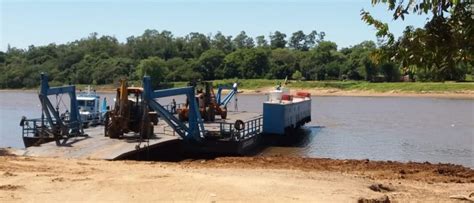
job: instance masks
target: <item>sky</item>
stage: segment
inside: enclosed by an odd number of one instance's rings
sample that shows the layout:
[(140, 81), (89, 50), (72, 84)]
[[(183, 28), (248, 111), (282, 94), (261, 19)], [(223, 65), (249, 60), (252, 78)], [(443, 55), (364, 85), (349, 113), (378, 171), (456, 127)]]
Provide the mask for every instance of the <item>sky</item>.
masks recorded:
[(236, 36), (242, 29), (250, 36), (266, 35), (267, 39), (271, 32), (278, 31), (285, 33), (289, 36), (299, 30), (303, 30), (306, 34), (313, 30), (324, 31), (326, 35), (325, 39), (336, 42), (340, 48), (354, 45), (366, 40), (376, 40), (374, 28), (364, 23), (360, 18), (361, 9), (371, 12), (374, 17), (388, 23), (391, 31), (398, 37), (407, 25), (422, 27), (426, 21), (426, 16), (410, 15), (404, 21), (398, 20), (392, 20), (392, 12), (388, 11), (386, 5), (378, 5), (373, 7), (370, 0), (236, 0), (135, 0), (84, 0), (80, 1), (76, 0), (0, 0), (0, 51), (5, 51), (8, 45), (19, 48), (26, 48), (30, 45), (40, 46), (52, 43), (61, 44), (87, 37), (91, 33), (96, 32), (100, 35), (108, 35), (116, 37), (120, 42), (125, 42), (127, 37), (141, 35), (146, 29), (167, 30), (172, 32), (176, 36), (184, 36), (191, 32), (200, 32), (206, 34), (214, 34), (219, 31), (226, 35)]

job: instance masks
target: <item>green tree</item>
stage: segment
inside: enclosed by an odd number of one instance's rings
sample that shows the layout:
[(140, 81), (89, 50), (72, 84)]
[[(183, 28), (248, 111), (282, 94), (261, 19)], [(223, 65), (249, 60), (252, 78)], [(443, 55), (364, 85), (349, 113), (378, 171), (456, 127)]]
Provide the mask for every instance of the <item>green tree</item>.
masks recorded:
[(169, 73), (166, 77), (166, 81), (180, 81), (182, 77), (179, 75), (178, 70), (181, 69), (182, 69), (182, 67), (187, 65), (186, 61), (179, 57), (175, 57), (166, 61), (166, 67), (168, 67)]
[(198, 80), (203, 79), (203, 78), (202, 74), (198, 71), (197, 71), (199, 67), (199, 61), (196, 59), (188, 59), (185, 63), (177, 67), (176, 71), (173, 72), (167, 77), (172, 78), (176, 81), (185, 81)]
[(222, 74), (224, 78), (231, 78), (240, 77), (242, 76), (239, 70), (242, 65), (244, 57), (242, 51), (245, 49), (239, 49), (225, 56), (224, 61), (224, 65), (223, 69)]
[(291, 75), (295, 70), (296, 58), (294, 54), (291, 50), (279, 48), (280, 49), (276, 49), (272, 50), (271, 55), (271, 62), (270, 75), (267, 75), (268, 78), (283, 79)]
[(228, 55), (224, 59), (224, 63), (223, 74), (225, 78), (236, 78), (234, 77), (243, 78), (257, 78), (262, 77), (264, 73), (269, 69), (269, 63), (268, 56), (265, 50), (261, 49), (239, 49), (234, 52)]
[(148, 75), (152, 78), (153, 84), (155, 87), (159, 85), (160, 82), (164, 82), (167, 74), (168, 74), (168, 69), (166, 66), (166, 62), (162, 59), (158, 57), (149, 57), (149, 58), (141, 60), (138, 65), (136, 73), (139, 78), (143, 78), (144, 75)]
[(194, 58), (199, 58), (202, 53), (209, 49), (210, 49), (211, 45), (209, 38), (203, 34), (195, 32), (191, 33), (185, 37), (185, 43), (184, 48), (186, 55), (185, 57)]
[[(114, 57), (115, 58), (110, 58), (98, 61), (97, 65), (92, 74), (93, 84), (110, 84), (116, 82), (120, 78), (131, 78), (134, 73), (133, 66), (134, 68), (134, 64), (132, 60), (128, 58), (124, 58)], [(135, 78), (138, 79), (140, 78)]]
[(243, 65), (241, 68), (241, 75), (245, 78), (259, 78), (263, 77), (266, 72), (268, 71), (270, 64), (267, 51), (263, 49), (246, 49), (248, 50), (244, 50), (244, 58)]
[(300, 71), (296, 70), (292, 75), (291, 78), (295, 80), (302, 80), (303, 78), (302, 73)]
[(265, 40), (265, 36), (261, 35), (259, 36), (257, 36), (256, 39), (257, 47), (267, 47), (268, 45), (268, 43), (266, 39)]
[(290, 48), (292, 48), (298, 50), (303, 50), (301, 49), (305, 48), (305, 42), (306, 36), (303, 31), (299, 30), (301, 31), (294, 32), (291, 37), (288, 44)]
[[(203, 79), (208, 80), (212, 80), (218, 78), (222, 78), (223, 74), (222, 71), (222, 67), (225, 55), (222, 51), (215, 49), (210, 49), (202, 54), (199, 59), (199, 63), (198, 70), (202, 75)], [(219, 77), (216, 77), (216, 72), (218, 73), (217, 76)]]
[(334, 42), (326, 41), (321, 41), (311, 52), (308, 59), (304, 60), (301, 65), (301, 69), (306, 73), (309, 78), (318, 80), (333, 79), (337, 79), (341, 78), (341, 73), (343, 68), (346, 63), (345, 61), (346, 59), (344, 55), (337, 50), (337, 46)]
[(301, 31), (294, 32), (291, 37), (288, 44), (290, 48), (297, 50), (303, 51), (307, 51), (315, 46), (317, 42), (318, 43), (321, 42), (324, 38), (325, 34), (324, 32), (318, 33), (318, 32), (314, 30), (307, 35), (302, 31), (300, 30)]
[(436, 1), (416, 0), (410, 0), (406, 1), (400, 0), (389, 0), (391, 1), (383, 0), (371, 0), (373, 5), (381, 3), (387, 4), (389, 10), (393, 12), (393, 17), (396, 21), (399, 17), (404, 20), (405, 15), (411, 13), (409, 12), (420, 14), (427, 14), (429, 13), (433, 15), (433, 17), (443, 16), (448, 13), (453, 11), (449, 9), (455, 9), (459, 6), (461, 7), (466, 6), (462, 4), (468, 4), (472, 2), (469, 0), (440, 0)]
[(232, 37), (223, 35), (221, 32), (217, 32), (217, 34), (216, 34), (211, 42), (211, 44), (212, 48), (220, 50), (225, 53), (227, 54), (233, 51), (234, 50), (234, 46), (232, 42)]
[(411, 27), (407, 27), (401, 39), (395, 40), (394, 36), (389, 30), (388, 24), (382, 22), (372, 17), (370, 13), (365, 11), (361, 12), (362, 20), (368, 24), (374, 26), (377, 30), (376, 36), (383, 40), (382, 48), (377, 52), (379, 63), (386, 62), (390, 60), (401, 63), (403, 69), (416, 74), (421, 78), (428, 80), (442, 81), (445, 80), (463, 80), (467, 71), (467, 66), (473, 66), (474, 40), (474, 33), (473, 29), (474, 23), (471, 1), (455, 0), (429, 1), (414, 0), (406, 1), (390, 1), (374, 0), (373, 4), (383, 3), (388, 5), (389, 10), (393, 11), (393, 16), (395, 20), (400, 18), (403, 20), (406, 14), (412, 13), (421, 14), (430, 14), (429, 21), (425, 24), (424, 28), (415, 29)]
[(1, 51), (0, 52), (0, 64), (4, 65), (4, 64), (6, 60), (6, 53), (5, 53)]
[(285, 40), (286, 38), (286, 34), (282, 33), (278, 31), (276, 31), (276, 32), (270, 35), (270, 44), (272, 49), (281, 48), (285, 48), (286, 46), (287, 41)]
[(239, 49), (246, 48), (253, 48), (254, 46), (254, 42), (252, 38), (246, 35), (245, 31), (241, 31), (233, 40), (234, 44), (235, 47)]
[(312, 48), (318, 43), (324, 40), (325, 34), (325, 32), (318, 32), (314, 30), (307, 35), (306, 35), (304, 44), (303, 49), (303, 51), (306, 51)]
[(173, 36), (170, 32), (165, 30), (160, 33), (159, 31), (155, 30), (151, 30), (147, 29), (141, 36), (137, 37), (132, 36), (127, 39), (127, 48), (128, 52), (132, 55), (134, 59), (145, 59), (151, 56), (158, 56), (166, 60), (173, 57), (177, 55), (177, 48), (175, 42), (174, 44)]
[(398, 68), (392, 63), (383, 63), (385, 64), (381, 64), (380, 69), (381, 73), (383, 74), (386, 81), (391, 82), (396, 82), (400, 80), (400, 72)]
[(101, 59), (101, 58), (88, 54), (86, 54), (83, 59), (79, 62), (72, 65), (70, 69), (65, 69), (60, 75), (67, 78), (66, 80), (68, 80), (74, 83), (85, 84), (92, 84), (93, 80), (91, 76), (97, 64)]
[(358, 80), (360, 79), (371, 80), (378, 73), (377, 69), (377, 65), (372, 58), (373, 58), (373, 54), (376, 50), (376, 44), (372, 41), (366, 41), (340, 51), (344, 54), (347, 60), (345, 66), (342, 70), (342, 77), (346, 79)]

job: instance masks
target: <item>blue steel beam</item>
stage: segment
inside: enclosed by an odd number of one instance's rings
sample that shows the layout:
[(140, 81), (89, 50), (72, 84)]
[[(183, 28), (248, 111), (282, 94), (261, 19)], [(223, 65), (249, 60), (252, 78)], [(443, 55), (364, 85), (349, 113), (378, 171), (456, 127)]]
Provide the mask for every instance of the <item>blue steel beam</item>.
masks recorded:
[(202, 137), (204, 137), (205, 130), (204, 127), (203, 121), (201, 115), (199, 111), (198, 105), (195, 98), (194, 89), (193, 92), (187, 94), (187, 98), (189, 102), (189, 109), (188, 113), (189, 129), (190, 133), (195, 137), (196, 141), (200, 141)]
[(176, 126), (180, 129), (175, 129), (176, 131), (181, 137), (186, 138), (187, 136), (186, 132), (190, 131), (189, 130), (189, 128), (177, 119), (172, 115), (168, 113), (168, 111), (164, 108), (157, 102), (153, 100), (149, 100), (148, 103), (149, 101), (148, 105), (158, 113), (165, 121), (168, 125), (172, 126)]
[[(194, 95), (194, 87), (175, 88), (163, 90), (159, 90), (153, 91), (151, 85), (151, 80), (149, 76), (145, 76), (143, 79), (143, 96), (144, 102), (157, 112), (161, 117), (163, 119), (185, 140), (201, 142), (203, 135), (202, 133), (205, 131), (202, 119), (198, 109)], [(188, 121), (188, 127), (182, 122), (177, 119), (167, 111), (165, 109), (162, 105), (153, 100), (156, 98), (172, 96), (179, 95), (186, 95), (189, 102)]]
[(193, 93), (194, 95), (194, 88), (192, 87), (185, 87), (181, 88), (174, 88), (162, 90), (154, 90), (151, 96), (152, 98), (156, 98), (173, 96), (186, 94)]
[(48, 121), (53, 127), (53, 124), (50, 112), (51, 112), (60, 126), (65, 127), (64, 122), (60, 119), (59, 114), (54, 108), (47, 96), (49, 95), (68, 94), (70, 98), (70, 118), (69, 122), (70, 126), (69, 127), (72, 131), (72, 133), (83, 134), (83, 132), (80, 115), (79, 113), (77, 100), (76, 99), (75, 86), (55, 87), (51, 88), (48, 83), (48, 79), (47, 74), (41, 73), (40, 90), (40, 95), (39, 95), (43, 110), (46, 114)]
[(217, 93), (216, 98), (217, 103), (220, 105), (221, 101), (221, 93), (223, 88), (219, 86), (218, 89)]
[[(225, 87), (221, 86), (218, 87), (218, 92), (216, 96), (216, 99), (219, 105), (222, 106), (226, 106), (231, 100), (234, 95), (235, 97), (235, 93), (236, 95), (238, 90), (237, 87), (237, 83), (234, 83), (232, 87), (232, 88)], [(231, 89), (232, 91), (222, 99), (222, 90), (225, 89)]]
[(73, 92), (75, 92), (75, 86), (66, 86), (62, 87), (59, 87), (49, 88), (46, 93), (46, 95), (50, 95), (65, 94), (65, 93), (70, 94)]
[(236, 94), (236, 90), (235, 92), (234, 90), (230, 92), (224, 99), (220, 104), (220, 105), (224, 106), (228, 106), (226, 105), (231, 101), (232, 97)]

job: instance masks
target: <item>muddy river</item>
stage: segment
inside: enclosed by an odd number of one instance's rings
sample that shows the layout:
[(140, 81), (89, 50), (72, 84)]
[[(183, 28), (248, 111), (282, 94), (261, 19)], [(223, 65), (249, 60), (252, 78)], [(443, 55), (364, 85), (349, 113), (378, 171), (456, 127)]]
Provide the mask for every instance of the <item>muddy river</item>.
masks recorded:
[[(460, 164), (474, 168), (474, 100), (398, 97), (313, 97), (312, 108), (312, 122), (306, 125), (302, 133), (305, 133), (304, 139), (297, 144), (288, 146), (273, 146), (266, 149), (261, 153), (264, 155), (285, 154), (295, 156), (336, 158), (343, 159), (362, 159), (430, 162), (434, 163), (441, 162)], [(0, 147), (11, 147), (22, 148), (20, 121), (21, 116), (26, 116), (31, 118), (40, 116), (39, 100), (35, 91), (27, 91), (13, 92), (5, 91), (0, 93)], [(266, 95), (238, 95), (237, 110), (262, 112), (262, 102), (266, 99)], [(103, 94), (111, 102), (114, 94)], [(65, 98), (60, 98), (51, 97), (52, 101), (68, 100)], [(229, 110), (233, 110), (235, 106), (234, 101), (229, 105)], [(169, 103), (169, 100), (165, 100), (161, 103)], [(65, 105), (60, 103), (60, 108)]]

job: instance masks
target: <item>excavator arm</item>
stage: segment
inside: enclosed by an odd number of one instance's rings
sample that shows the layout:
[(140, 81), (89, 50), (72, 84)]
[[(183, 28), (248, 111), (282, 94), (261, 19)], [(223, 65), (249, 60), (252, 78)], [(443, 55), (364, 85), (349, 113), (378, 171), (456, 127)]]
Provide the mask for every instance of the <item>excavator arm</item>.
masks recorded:
[[(232, 87), (230, 88), (222, 86), (219, 86), (218, 88), (218, 92), (216, 96), (217, 103), (221, 106), (222, 106), (226, 107), (227, 105), (231, 100), (237, 93), (238, 92), (237, 83), (234, 83)], [(222, 90), (224, 89), (229, 89), (231, 90), (223, 99), (222, 96)]]

